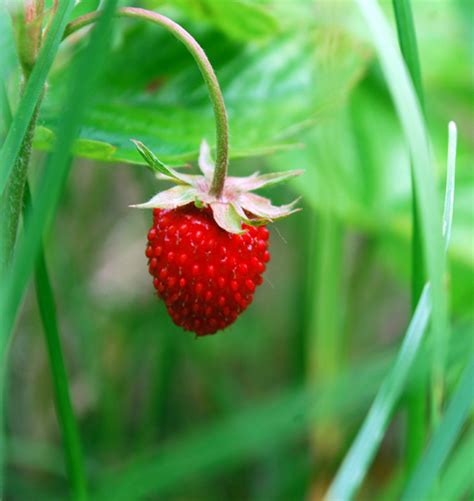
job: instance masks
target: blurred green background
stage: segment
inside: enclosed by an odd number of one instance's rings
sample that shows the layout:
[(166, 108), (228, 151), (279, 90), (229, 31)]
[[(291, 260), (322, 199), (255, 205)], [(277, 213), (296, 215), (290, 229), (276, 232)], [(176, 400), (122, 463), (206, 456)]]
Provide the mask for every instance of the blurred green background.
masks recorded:
[[(301, 195), (302, 212), (271, 226), (271, 262), (251, 308), (227, 331), (198, 340), (174, 326), (153, 291), (144, 253), (151, 212), (130, 210), (127, 205), (146, 200), (162, 187), (144, 167), (129, 138), (138, 138), (169, 164), (195, 163), (201, 138), (214, 142), (213, 117), (205, 86), (193, 60), (180, 43), (159, 27), (132, 20), (117, 20), (105, 69), (87, 110), (73, 166), (56, 219), (46, 241), (46, 254), (52, 279), (75, 412), (79, 423), (88, 473), (92, 483), (130, 472), (121, 494), (126, 499), (219, 500), (266, 500), (321, 499), (360, 425), (410, 319), (411, 188), (407, 146), (362, 18), (351, 1), (296, 1), (152, 0), (139, 4), (174, 18), (193, 34), (208, 54), (221, 84), (230, 119), (231, 175), (302, 168), (306, 173), (288, 186), (267, 193), (280, 204)], [(413, 1), (432, 152), (442, 202), (445, 183), (448, 121), (456, 121), (459, 131), (453, 234), (449, 254), (449, 295), (453, 329), (447, 383), (454, 384), (461, 368), (455, 354), (472, 350), (474, 269), (474, 43), (473, 7), (468, 0)], [(68, 492), (47, 358), (34, 294), (29, 291), (11, 348), (7, 400), (8, 463), (6, 499), (24, 500), (65, 498)], [(56, 59), (35, 137), (36, 150), (30, 172), (33, 187), (41, 176), (44, 158), (60, 128), (71, 63), (84, 46), (86, 30), (69, 37)], [(360, 493), (360, 499), (397, 499), (402, 485), (405, 415), (402, 402)], [(385, 1), (383, 8), (394, 26), (391, 3)], [(308, 404), (308, 387), (317, 387), (315, 400)], [(474, 494), (472, 482), (463, 500)]]

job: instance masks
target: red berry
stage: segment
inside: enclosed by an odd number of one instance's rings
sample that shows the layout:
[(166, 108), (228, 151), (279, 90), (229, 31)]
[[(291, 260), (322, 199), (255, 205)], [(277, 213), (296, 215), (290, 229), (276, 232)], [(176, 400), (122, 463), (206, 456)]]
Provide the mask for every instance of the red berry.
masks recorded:
[(154, 222), (148, 233), (148, 242), (146, 255), (149, 259), (149, 272), (154, 278), (153, 284), (159, 296), (163, 300), (174, 323), (186, 330), (193, 331), (199, 336), (211, 334), (232, 324), (253, 300), (254, 291), (263, 281), (262, 274), (270, 257), (268, 249), (268, 230), (263, 227), (255, 228), (244, 225), (245, 233), (241, 235), (229, 233), (219, 227), (214, 220), (210, 210), (196, 208), (193, 204), (173, 210), (153, 210)]

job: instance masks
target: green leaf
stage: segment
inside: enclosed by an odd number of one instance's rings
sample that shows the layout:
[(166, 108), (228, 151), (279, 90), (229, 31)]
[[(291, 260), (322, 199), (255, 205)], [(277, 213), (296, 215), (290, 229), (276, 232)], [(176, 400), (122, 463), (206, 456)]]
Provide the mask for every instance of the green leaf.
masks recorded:
[(172, 3), (180, 8), (188, 15), (191, 13), (196, 19), (205, 20), (224, 33), (231, 38), (239, 41), (256, 40), (264, 40), (278, 33), (279, 25), (277, 18), (266, 7), (247, 0), (235, 0), (224, 2), (220, 0), (173, 0)]
[[(82, 157), (91, 159), (100, 160), (110, 158), (114, 155), (116, 148), (110, 144), (89, 139), (77, 139), (73, 144), (72, 150), (73, 154), (82, 156)], [(33, 145), (36, 149), (47, 150), (54, 146), (56, 137), (53, 131), (43, 126), (36, 126)]]
[(190, 184), (190, 177), (182, 174), (167, 166), (154, 155), (152, 151), (141, 142), (133, 139), (131, 139), (140, 154), (155, 173), (160, 173), (172, 179), (181, 183)]
[[(231, 138), (231, 159), (252, 155), (266, 155), (300, 144), (299, 133), (331, 113), (332, 108), (340, 105), (347, 92), (358, 79), (367, 62), (366, 52), (349, 36), (332, 34), (331, 54), (327, 54), (326, 46), (315, 46), (320, 59), (315, 59), (313, 43), (307, 36), (284, 35), (265, 46), (238, 46), (214, 32), (207, 31), (198, 37), (218, 74), (228, 109)], [(197, 158), (199, 146), (203, 137), (210, 138), (215, 134), (213, 113), (201, 75), (186, 50), (167, 33), (156, 26), (147, 26), (137, 20), (125, 25), (121, 19), (117, 23), (123, 30), (122, 37), (114, 48), (106, 69), (108, 77), (101, 89), (94, 95), (95, 107), (87, 112), (81, 138), (102, 142), (115, 147), (114, 155), (105, 157), (104, 161), (122, 161), (142, 164), (142, 159), (130, 142), (129, 138), (136, 138), (158, 153), (162, 161), (169, 165)], [(41, 114), (42, 125), (54, 129), (62, 111), (60, 98), (65, 92), (64, 68), (60, 68), (50, 80), (49, 90)], [(324, 82), (331, 81), (331, 86), (313, 84), (320, 74), (325, 74)], [(327, 68), (326, 61), (330, 57), (339, 61), (339, 65)]]

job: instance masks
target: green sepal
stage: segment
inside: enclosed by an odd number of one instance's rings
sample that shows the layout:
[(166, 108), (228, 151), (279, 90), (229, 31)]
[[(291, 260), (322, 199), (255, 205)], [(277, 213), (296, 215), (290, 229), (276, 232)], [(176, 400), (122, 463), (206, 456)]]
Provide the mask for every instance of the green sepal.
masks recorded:
[(131, 139), (140, 154), (154, 173), (159, 173), (164, 175), (175, 180), (175, 182), (182, 184), (190, 184), (189, 177), (178, 172), (172, 168), (168, 166), (158, 159), (150, 149), (141, 142), (137, 140)]

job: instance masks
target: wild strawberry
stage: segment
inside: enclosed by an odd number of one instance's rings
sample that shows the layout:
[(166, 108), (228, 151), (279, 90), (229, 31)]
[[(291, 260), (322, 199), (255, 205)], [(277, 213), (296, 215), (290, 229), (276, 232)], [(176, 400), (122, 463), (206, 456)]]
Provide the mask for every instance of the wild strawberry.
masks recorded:
[(190, 204), (173, 210), (154, 209), (154, 222), (148, 234), (148, 245), (146, 251), (150, 273), (154, 278), (153, 282), (158, 294), (165, 303), (168, 311), (175, 324), (199, 335), (211, 334), (232, 324), (236, 319), (252, 302), (255, 290), (263, 281), (262, 274), (270, 257), (268, 250), (269, 231), (264, 227), (258, 228), (244, 225), (245, 232), (241, 234), (229, 233), (217, 225), (210, 209), (199, 209)]
[(154, 277), (153, 284), (175, 324), (200, 336), (214, 333), (229, 326), (252, 302), (255, 290), (263, 281), (262, 275), (270, 258), (268, 247), (269, 232), (265, 226), (268, 222), (295, 213), (294, 203), (279, 207), (273, 206), (269, 200), (249, 192), (253, 190), (278, 183), (301, 173), (296, 171), (262, 175), (254, 174), (246, 178), (227, 177), (222, 192), (218, 197), (211, 193), (211, 180), (214, 169), (207, 143), (202, 143), (199, 164), (204, 176), (183, 174), (164, 165), (140, 142), (134, 141), (138, 150), (152, 168), (158, 172), (158, 177), (174, 181), (179, 185), (156, 195), (148, 202), (132, 207), (153, 208), (153, 224), (148, 233), (148, 243), (145, 253), (148, 259), (149, 273)]

